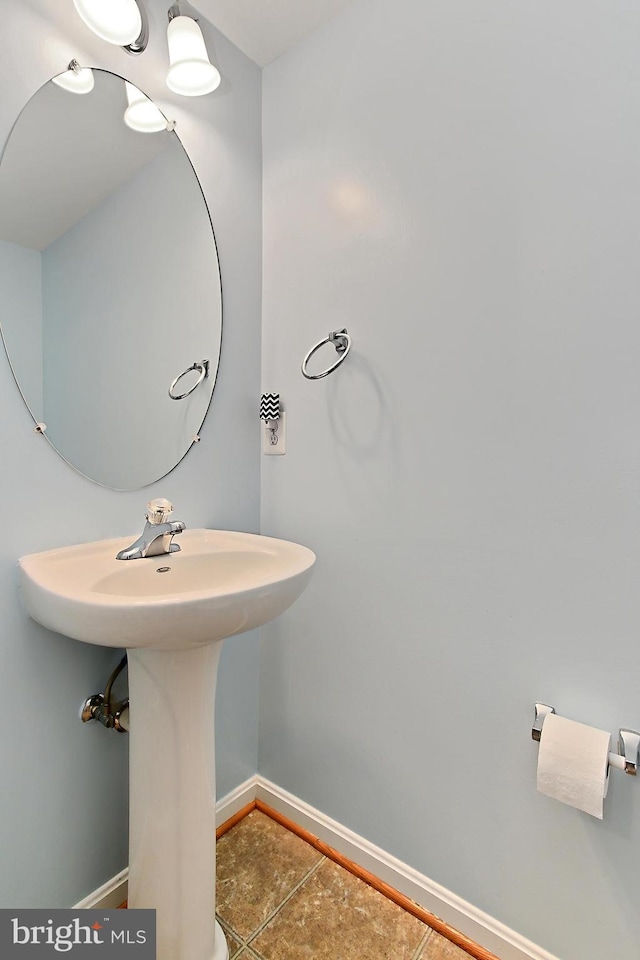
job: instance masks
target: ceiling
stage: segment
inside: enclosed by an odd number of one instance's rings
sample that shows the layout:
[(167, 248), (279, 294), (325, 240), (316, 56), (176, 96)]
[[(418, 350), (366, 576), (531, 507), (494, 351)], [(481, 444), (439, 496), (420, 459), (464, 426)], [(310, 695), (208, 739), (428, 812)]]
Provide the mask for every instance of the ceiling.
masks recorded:
[(247, 56), (260, 66), (266, 65), (296, 44), (301, 39), (326, 22), (350, 4), (351, 0), (195, 0), (199, 12)]

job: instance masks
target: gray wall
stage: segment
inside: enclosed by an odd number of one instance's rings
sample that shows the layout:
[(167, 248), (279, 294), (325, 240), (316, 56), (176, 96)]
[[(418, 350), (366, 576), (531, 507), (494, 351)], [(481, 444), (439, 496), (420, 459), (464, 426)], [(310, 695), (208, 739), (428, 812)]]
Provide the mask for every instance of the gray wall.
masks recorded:
[[(529, 738), (535, 700), (548, 701), (563, 715), (609, 730), (640, 725), (638, 678), (640, 471), (637, 437), (640, 414), (640, 274), (637, 263), (640, 236), (639, 7), (619, 0), (539, 0), (536, 4), (463, 0), (360, 0), (318, 34), (265, 69), (263, 80), (264, 222), (263, 383), (282, 394), (288, 412), (286, 457), (263, 459), (263, 532), (300, 540), (318, 552), (316, 575), (300, 602), (261, 634), (260, 772), (565, 960), (636, 960), (640, 935), (637, 889), (640, 792), (633, 778), (613, 774), (603, 823), (535, 792), (537, 750)], [(298, 365), (311, 344), (344, 325), (354, 337), (353, 353), (335, 374), (317, 382), (302, 380)]]
[[(0, 794), (0, 906), (70, 906), (127, 865), (127, 739), (78, 722), (81, 699), (101, 687), (120, 653), (76, 643), (46, 631), (29, 621), (17, 602), (15, 564), (20, 555), (56, 546), (138, 531), (149, 496), (168, 496), (187, 525), (256, 530), (259, 518), (258, 425), (256, 414), (259, 390), (261, 218), (260, 71), (205, 23), (225, 80), (217, 93), (194, 103), (172, 96), (164, 85), (167, 63), (165, 38), (166, 2), (149, 2), (152, 44), (139, 60), (100, 41), (85, 28), (70, 5), (54, 0), (0, 1), (4, 40), (0, 72), (0, 146), (4, 143), (20, 110), (39, 86), (77, 57), (84, 64), (108, 68), (133, 80), (173, 116), (202, 183), (214, 220), (222, 269), (224, 316), (222, 360), (214, 401), (197, 446), (174, 473), (146, 490), (120, 494), (98, 487), (73, 472), (33, 430), (33, 424), (17, 390), (7, 360), (0, 356), (0, 408), (2, 412), (2, 462), (0, 493), (5, 519), (0, 546), (0, 610), (2, 614), (0, 692), (4, 720), (0, 744), (0, 767), (4, 786)], [(257, 648), (255, 635), (248, 634), (225, 646), (220, 667), (218, 709), (218, 793), (222, 795), (254, 772), (257, 764)]]
[[(184, 402), (171, 401), (167, 391), (174, 378), (197, 360), (210, 357), (214, 367), (219, 352), (221, 307), (214, 236), (198, 182), (178, 140), (174, 137), (157, 157), (42, 252), (44, 375), (44, 417), (52, 444), (83, 474), (115, 489), (131, 489), (162, 476), (187, 450), (206, 413), (209, 395), (205, 385)], [(193, 383), (193, 379), (180, 381), (183, 390)]]
[(8, 241), (0, 240), (0, 289), (2, 293), (0, 312), (0, 322), (3, 337), (10, 346), (13, 368), (34, 416), (38, 420), (43, 420), (42, 309), (42, 264), (40, 252), (23, 247)]

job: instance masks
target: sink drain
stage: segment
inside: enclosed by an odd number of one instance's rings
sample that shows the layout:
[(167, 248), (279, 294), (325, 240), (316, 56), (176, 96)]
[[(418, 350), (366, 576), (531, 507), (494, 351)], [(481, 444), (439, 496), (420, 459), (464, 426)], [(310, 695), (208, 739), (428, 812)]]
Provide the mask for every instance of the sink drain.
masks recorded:
[(166, 566), (162, 566), (164, 567), (159, 567), (156, 572), (161, 573), (165, 573), (170, 571), (172, 567)]

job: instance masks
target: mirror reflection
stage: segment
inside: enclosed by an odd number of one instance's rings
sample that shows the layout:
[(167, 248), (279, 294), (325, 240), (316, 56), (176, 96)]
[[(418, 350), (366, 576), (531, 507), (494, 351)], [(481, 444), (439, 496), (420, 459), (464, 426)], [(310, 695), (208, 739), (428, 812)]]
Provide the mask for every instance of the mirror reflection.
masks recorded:
[[(212, 396), (220, 353), (222, 310), (219, 265), (211, 221), (197, 177), (176, 133), (169, 129), (158, 108), (114, 74), (93, 69), (93, 82), (81, 96), (67, 83), (48, 82), (28, 102), (14, 126), (0, 163), (0, 320), (2, 335), (16, 381), (36, 423), (46, 423), (45, 436), (68, 462), (91, 480), (116, 489), (134, 489), (151, 483), (168, 473), (189, 450), (202, 424)], [(133, 129), (125, 119), (134, 109), (144, 114), (149, 127)], [(179, 400), (172, 399), (168, 388), (185, 371), (173, 393)]]

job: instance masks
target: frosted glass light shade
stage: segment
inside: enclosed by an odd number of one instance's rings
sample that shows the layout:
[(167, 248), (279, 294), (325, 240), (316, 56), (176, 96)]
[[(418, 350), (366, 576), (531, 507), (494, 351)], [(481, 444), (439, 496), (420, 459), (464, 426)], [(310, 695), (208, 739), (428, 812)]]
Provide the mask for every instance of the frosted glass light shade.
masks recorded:
[(98, 36), (107, 42), (122, 46), (130, 45), (139, 37), (142, 31), (142, 16), (135, 0), (73, 0), (77, 12), (86, 25)]
[(77, 94), (87, 94), (93, 90), (95, 82), (92, 70), (87, 68), (81, 68), (77, 70), (71, 69), (57, 76), (52, 78), (52, 81), (64, 90)]
[(136, 131), (145, 133), (161, 131), (167, 129), (167, 121), (157, 106), (134, 85), (125, 80), (125, 85), (128, 104), (124, 114), (124, 121), (127, 126)]
[(185, 16), (176, 16), (169, 22), (167, 35), (169, 51), (170, 67), (167, 79), (167, 85), (173, 92), (186, 96), (200, 96), (211, 92), (217, 88), (221, 80), (220, 73), (209, 60), (202, 33), (199, 26), (192, 18)]

